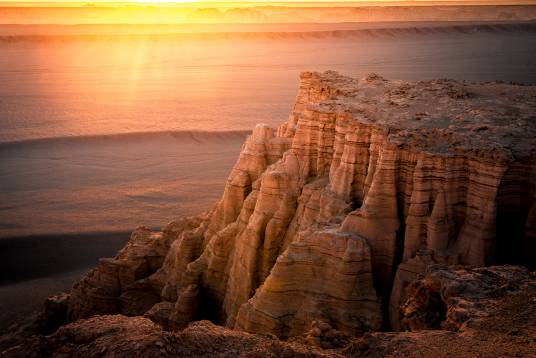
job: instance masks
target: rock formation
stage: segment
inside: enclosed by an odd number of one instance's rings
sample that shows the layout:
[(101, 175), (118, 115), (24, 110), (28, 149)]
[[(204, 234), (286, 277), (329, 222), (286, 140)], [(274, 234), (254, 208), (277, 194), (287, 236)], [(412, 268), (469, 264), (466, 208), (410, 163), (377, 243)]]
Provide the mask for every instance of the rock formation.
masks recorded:
[(429, 267), (421, 278), (411, 283), (407, 291), (407, 298), (401, 308), (403, 326), (411, 332), (368, 333), (353, 341), (342, 350), (346, 356), (387, 357), (458, 357), (465, 356), (492, 357), (532, 357), (536, 348), (536, 274), (518, 266), (499, 266), (480, 268), (472, 268), (456, 265), (448, 267), (443, 265), (434, 265)]
[[(498, 83), (471, 84), (449, 80), (421, 81), (388, 81), (375, 74), (358, 80), (334, 72), (302, 73), (298, 97), (289, 119), (276, 130), (259, 124), (246, 141), (229, 177), (221, 200), (208, 213), (169, 224), (161, 233), (138, 227), (125, 248), (113, 259), (104, 259), (87, 277), (76, 285), (67, 301), (67, 321), (102, 314), (144, 315), (165, 327), (182, 328), (193, 320), (206, 319), (233, 328), (286, 338), (306, 334), (322, 323), (334, 331), (354, 335), (391, 325), (395, 328), (426, 326), (421, 320), (410, 320), (407, 312), (398, 308), (406, 301), (405, 287), (433, 264), (488, 265), (494, 263), (527, 263), (535, 255), (536, 215), (536, 88)], [(416, 313), (420, 308), (415, 304), (409, 304)]]
[(494, 311), (498, 298), (513, 292), (535, 290), (536, 276), (524, 268), (517, 266), (498, 266), (486, 268), (470, 268), (458, 266), (445, 267), (434, 265), (427, 268), (424, 277), (414, 281), (409, 285), (406, 293), (408, 297), (405, 303), (401, 306), (403, 327), (409, 331), (415, 331), (441, 328), (454, 331), (465, 330), (467, 325), (474, 326), (479, 321), (485, 320)]
[[(183, 331), (167, 331), (147, 318), (116, 315), (103, 315), (77, 321), (61, 327), (55, 333), (48, 336), (34, 336), (0, 354), (3, 357), (151, 357), (319, 357), (409, 357), (426, 358), (475, 356), (480, 357), (532, 357), (536, 347), (536, 275), (524, 268), (512, 266), (479, 268), (434, 265), (428, 269), (421, 279), (413, 282), (407, 292), (407, 299), (403, 306), (403, 322), (412, 332), (369, 332), (357, 338), (335, 329), (326, 321), (314, 321), (307, 335), (284, 342), (273, 336), (251, 334), (218, 326), (206, 321), (192, 322)], [(444, 318), (443, 327), (452, 330), (441, 330), (433, 329)]]
[(181, 332), (176, 333), (163, 330), (160, 326), (143, 317), (129, 317), (118, 315), (98, 316), (63, 326), (50, 336), (31, 339), (26, 342), (25, 346), (16, 346), (2, 353), (7, 357), (170, 357), (235, 357), (239, 356), (248, 357), (330, 357), (319, 349), (301, 344), (282, 342), (274, 337), (258, 336), (217, 326), (207, 321), (196, 322)]

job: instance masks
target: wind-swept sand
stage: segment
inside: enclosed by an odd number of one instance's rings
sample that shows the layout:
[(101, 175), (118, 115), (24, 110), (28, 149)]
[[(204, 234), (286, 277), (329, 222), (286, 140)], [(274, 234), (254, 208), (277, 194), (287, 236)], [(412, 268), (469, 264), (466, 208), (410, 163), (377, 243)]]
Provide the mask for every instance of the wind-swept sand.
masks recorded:
[(225, 179), (235, 160), (247, 132), (183, 132), (149, 133), (109, 136), (58, 139), (0, 145), (0, 195), (3, 199), (0, 208), (0, 237), (8, 237), (49, 234), (88, 233), (128, 231), (141, 224), (159, 228), (178, 216), (197, 214), (211, 207), (223, 190)]

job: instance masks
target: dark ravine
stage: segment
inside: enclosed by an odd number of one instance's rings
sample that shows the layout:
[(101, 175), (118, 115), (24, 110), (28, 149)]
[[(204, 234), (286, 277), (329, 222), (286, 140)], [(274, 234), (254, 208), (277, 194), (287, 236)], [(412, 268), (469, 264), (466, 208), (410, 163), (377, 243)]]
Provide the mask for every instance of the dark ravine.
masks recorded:
[[(118, 251), (128, 240), (129, 234), (124, 232), (99, 232), (95, 233), (36, 235), (32, 236), (0, 238), (0, 285), (4, 285), (64, 273), (75, 270), (88, 269), (94, 266), (102, 256), (108, 253)], [(21, 261), (21, 257), (26, 258)]]
[[(183, 340), (210, 335), (224, 337), (211, 347), (233, 357), (232, 341), (251, 355), (251, 342), (276, 355), (280, 351), (288, 355), (379, 355), (424, 342), (444, 340), (472, 348), (471, 337), (454, 332), (481, 332), (495, 311), (504, 313), (492, 319), (506, 319), (507, 306), (515, 299), (534, 305), (535, 274), (519, 265), (476, 268), (496, 264), (530, 265), (535, 258), (536, 216), (536, 87), (495, 83), (475, 84), (446, 80), (408, 82), (387, 80), (373, 74), (359, 80), (328, 71), (324, 73), (303, 73), (296, 102), (288, 121), (276, 130), (260, 124), (247, 139), (226, 184), (222, 199), (207, 213), (174, 221), (159, 232), (142, 227), (135, 230), (126, 246), (113, 258), (105, 259), (68, 293), (48, 299), (40, 325), (48, 333), (69, 322), (50, 337), (32, 336), (24, 346), (14, 337), (8, 355), (24, 355), (28, 350), (55, 355), (62, 351), (91, 356), (109, 352), (120, 356), (146, 349), (150, 356), (155, 344), (165, 354), (190, 354), (209, 355), (209, 348)], [(534, 346), (532, 325), (517, 323), (529, 343), (516, 349), (522, 353)], [(130, 329), (137, 332), (141, 350), (131, 348)], [(495, 351), (511, 352), (514, 348), (499, 340)], [(182, 329), (198, 319), (207, 319), (226, 328), (201, 323)], [(382, 329), (409, 330), (411, 333), (371, 333)], [(289, 342), (273, 340), (265, 335), (273, 335)], [(481, 346), (479, 352), (486, 355), (489, 347)], [(526, 314), (533, 317), (535, 311), (530, 307)], [(493, 337), (502, 337), (503, 333), (493, 331)], [(224, 341), (230, 346), (215, 348)]]

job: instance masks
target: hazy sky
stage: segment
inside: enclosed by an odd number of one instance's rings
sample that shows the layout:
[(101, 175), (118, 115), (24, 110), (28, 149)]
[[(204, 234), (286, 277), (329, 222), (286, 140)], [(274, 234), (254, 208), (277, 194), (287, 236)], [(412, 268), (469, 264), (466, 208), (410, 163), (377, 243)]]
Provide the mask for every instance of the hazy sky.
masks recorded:
[(223, 7), (244, 5), (249, 4), (263, 5), (268, 4), (282, 4), (289, 3), (299, 4), (322, 3), (322, 6), (346, 6), (346, 4), (365, 5), (372, 5), (375, 3), (388, 3), (394, 5), (407, 5), (428, 3), (426, 4), (448, 3), (455, 5), (468, 4), (466, 5), (481, 4), (493, 4), (498, 5), (503, 4), (507, 5), (512, 4), (521, 4), (525, 5), (532, 4), (536, 4), (536, 0), (338, 0), (334, 1), (318, 0), (299, 0), (295, 1), (283, 0), (243, 0), (233, 1), (211, 0), (0, 0), (0, 4), (3, 3), (10, 6), (32, 6), (32, 4), (40, 4), (41, 7), (46, 3), (52, 6), (59, 4), (69, 3), (73, 6), (81, 6), (88, 3), (115, 4), (167, 4), (168, 7), (171, 4), (176, 4), (180, 6), (189, 6), (195, 4), (201, 4), (213, 6), (218, 3)]
[(210, 0), (86, 0), (29, 0), (0, 0), (0, 2), (21, 3), (34, 3), (39, 2), (54, 3), (61, 2), (84, 3), (98, 3), (102, 2), (107, 3), (111, 2), (114, 3), (176, 3), (262, 3), (312, 3), (316, 2), (321, 3), (362, 3), (385, 2), (399, 3), (430, 2), (441, 2), (464, 3), (536, 3), (536, 0), (462, 0), (338, 0), (334, 1), (318, 0), (299, 0), (295, 1), (285, 0), (244, 0), (232, 1)]

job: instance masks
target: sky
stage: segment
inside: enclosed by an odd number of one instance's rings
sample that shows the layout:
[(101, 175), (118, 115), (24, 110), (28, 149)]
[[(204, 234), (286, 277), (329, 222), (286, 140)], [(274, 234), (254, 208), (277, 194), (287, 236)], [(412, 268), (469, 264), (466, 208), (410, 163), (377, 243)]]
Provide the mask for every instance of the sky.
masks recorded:
[(49, 5), (56, 6), (59, 4), (69, 4), (69, 6), (83, 6), (89, 3), (107, 5), (114, 4), (150, 4), (155, 5), (162, 4), (168, 6), (176, 3), (180, 7), (193, 5), (195, 6), (204, 4), (213, 6), (219, 3), (222, 7), (246, 5), (289, 4), (314, 4), (331, 7), (353, 5), (371, 5), (378, 3), (393, 5), (430, 4), (444, 4), (448, 3), (454, 5), (494, 4), (496, 5), (507, 4), (521, 4), (525, 5), (530, 4), (536, 4), (536, 0), (430, 0), (338, 0), (334, 1), (318, 0), (296, 0), (292, 1), (286, 0), (243, 0), (233, 1), (211, 0), (0, 0), (0, 6), (17, 6), (31, 7), (34, 3), (40, 7)]
[(427, 0), (403, 0), (399, 1), (387, 0), (339, 0), (335, 1), (317, 0), (299, 0), (295, 1), (283, 0), (246, 0), (232, 1), (210, 0), (129, 0), (90, 0), (86, 1), (74, 0), (24, 0), (20, 1), (8, 0), (0, 0), (0, 3), (76, 3), (144, 3), (176, 3), (180, 4), (189, 3), (259, 3), (263, 4), (270, 3), (344, 3), (368, 3), (379, 2), (402, 3), (429, 2), (437, 3), (438, 2), (467, 3), (519, 3), (525, 4), (536, 3), (536, 0), (514, 0), (510, 1), (506, 0), (435, 0), (431, 1)]

